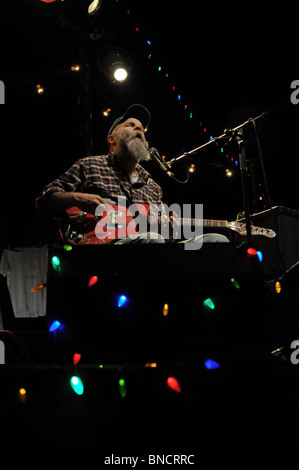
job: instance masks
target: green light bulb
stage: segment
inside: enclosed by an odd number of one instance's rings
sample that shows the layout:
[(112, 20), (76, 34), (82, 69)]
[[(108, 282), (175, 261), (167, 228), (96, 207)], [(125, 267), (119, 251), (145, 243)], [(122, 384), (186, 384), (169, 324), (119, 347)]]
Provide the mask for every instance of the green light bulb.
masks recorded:
[(70, 380), (70, 383), (72, 388), (77, 395), (82, 395), (84, 392), (84, 386), (82, 381), (80, 377), (76, 376), (72, 376)]

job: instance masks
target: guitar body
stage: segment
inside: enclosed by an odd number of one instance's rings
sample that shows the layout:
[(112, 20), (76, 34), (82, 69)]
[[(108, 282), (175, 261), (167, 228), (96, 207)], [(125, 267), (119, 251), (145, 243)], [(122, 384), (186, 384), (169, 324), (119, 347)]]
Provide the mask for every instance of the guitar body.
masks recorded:
[[(139, 227), (143, 225), (146, 232), (147, 220), (149, 206), (145, 204), (135, 204), (134, 209), (135, 213), (133, 214), (131, 206), (129, 211), (125, 206), (118, 206), (107, 201), (106, 208), (101, 213), (97, 211), (95, 215), (84, 212), (77, 207), (72, 207), (68, 209), (60, 224), (60, 233), (63, 239), (72, 244), (79, 245), (101, 245), (113, 242), (116, 239), (139, 235), (140, 231)], [(136, 223), (137, 215), (139, 223)], [(139, 224), (143, 220), (144, 224)]]
[[(150, 218), (157, 221), (157, 216), (154, 218), (150, 217), (150, 206), (146, 204), (137, 204), (133, 205), (128, 209), (124, 206), (108, 202), (107, 201), (105, 209), (100, 210), (101, 205), (97, 209), (95, 215), (84, 212), (77, 207), (72, 207), (68, 209), (60, 224), (60, 233), (63, 239), (71, 244), (78, 245), (101, 245), (114, 242), (118, 239), (136, 236), (147, 231)], [(192, 219), (186, 219), (184, 218), (177, 221), (179, 225), (199, 225), (205, 227), (225, 228), (236, 232), (242, 236), (246, 236), (246, 224), (237, 221), (229, 222), (224, 220)], [(275, 237), (276, 233), (270, 229), (251, 226), (251, 234), (255, 236), (260, 235), (269, 238)]]

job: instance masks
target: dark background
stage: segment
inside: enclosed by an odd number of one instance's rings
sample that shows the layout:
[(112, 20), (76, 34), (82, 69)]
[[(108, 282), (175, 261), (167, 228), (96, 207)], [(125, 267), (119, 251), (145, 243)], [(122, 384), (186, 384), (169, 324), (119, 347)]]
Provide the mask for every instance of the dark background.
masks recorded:
[[(296, 13), (278, 5), (271, 6), (209, 3), (160, 1), (103, 0), (99, 15), (90, 18), (86, 13), (89, 2), (84, 0), (64, 0), (49, 4), (36, 0), (3, 1), (0, 8), (1, 50), (0, 79), (5, 83), (6, 103), (1, 108), (2, 211), (6, 212), (1, 234), (1, 245), (34, 243), (48, 237), (48, 230), (34, 210), (35, 195), (49, 182), (69, 168), (74, 161), (86, 155), (88, 135), (92, 136), (91, 154), (106, 154), (106, 133), (113, 121), (133, 103), (141, 103), (149, 108), (152, 116), (147, 136), (151, 146), (157, 147), (168, 160), (196, 147), (249, 118), (274, 109), (268, 116), (256, 123), (262, 149), (272, 206), (280, 205), (299, 210), (297, 190), (298, 151), (297, 136), (299, 106), (290, 103), (291, 82), (297, 78), (296, 41)], [(243, 208), (239, 168), (230, 159), (237, 160), (238, 153), (235, 144), (221, 150), (214, 145), (172, 168), (180, 181), (186, 178), (186, 169), (192, 162), (196, 164), (196, 171), (185, 185), (170, 181), (152, 161), (144, 166), (164, 189), (164, 200), (168, 203), (204, 203), (204, 218), (233, 220)], [(250, 128), (246, 134), (251, 213), (266, 209), (265, 190), (254, 134)], [(106, 45), (113, 45), (126, 52), (130, 61), (129, 77), (124, 83), (112, 84), (100, 69), (100, 58)], [(92, 122), (89, 126), (84, 98), (85, 70), (89, 71), (89, 96)], [(41, 84), (46, 91), (41, 96), (36, 93), (36, 84)], [(70, 72), (70, 66), (80, 64), (80, 72)], [(102, 110), (108, 107), (112, 110), (108, 117), (103, 117)], [(228, 167), (233, 169), (233, 176), (228, 178), (225, 171)], [(89, 49), (87, 64), (85, 50)]]

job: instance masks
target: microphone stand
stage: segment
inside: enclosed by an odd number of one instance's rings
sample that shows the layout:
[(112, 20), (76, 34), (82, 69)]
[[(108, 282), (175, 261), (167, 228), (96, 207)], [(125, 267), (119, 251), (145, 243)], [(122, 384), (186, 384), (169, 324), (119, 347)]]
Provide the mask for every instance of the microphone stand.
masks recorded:
[[(247, 245), (251, 246), (252, 241), (251, 228), (251, 222), (249, 210), (249, 195), (246, 175), (247, 169), (247, 164), (245, 147), (243, 129), (246, 125), (250, 123), (255, 125), (255, 122), (259, 119), (265, 117), (277, 108), (261, 114), (255, 118), (250, 118), (238, 126), (232, 129), (226, 129), (223, 134), (210, 140), (202, 145), (175, 158), (167, 162), (169, 169), (176, 162), (182, 159), (190, 156), (209, 146), (222, 140), (235, 138), (238, 145), (241, 180), (242, 188), (243, 202), (245, 217), (247, 237)], [(268, 202), (270, 204), (270, 200), (267, 182), (262, 159), (259, 142), (258, 143), (258, 149), (265, 182), (266, 193)]]

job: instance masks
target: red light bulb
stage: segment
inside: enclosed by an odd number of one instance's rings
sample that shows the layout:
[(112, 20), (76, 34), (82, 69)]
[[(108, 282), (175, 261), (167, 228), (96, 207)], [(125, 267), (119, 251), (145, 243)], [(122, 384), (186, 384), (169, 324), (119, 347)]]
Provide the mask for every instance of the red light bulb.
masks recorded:
[(177, 379), (174, 377), (168, 377), (167, 382), (168, 387), (175, 391), (175, 392), (179, 393), (181, 392), (181, 388), (179, 383)]

